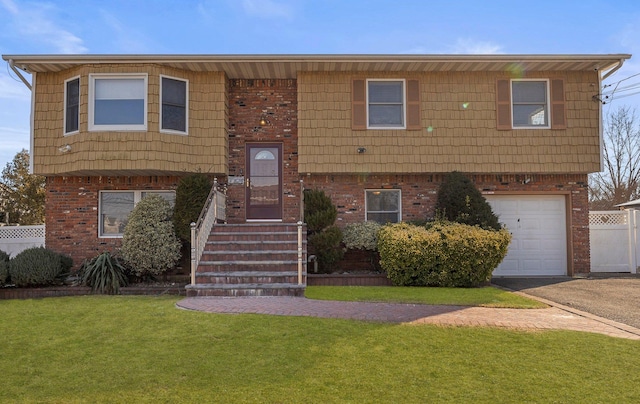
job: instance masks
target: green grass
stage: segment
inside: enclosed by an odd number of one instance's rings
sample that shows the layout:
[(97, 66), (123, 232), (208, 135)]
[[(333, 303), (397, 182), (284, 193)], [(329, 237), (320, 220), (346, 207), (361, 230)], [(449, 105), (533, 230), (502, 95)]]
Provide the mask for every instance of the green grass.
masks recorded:
[(446, 327), (373, 323), (345, 320), (257, 315), (224, 315), (185, 311), (174, 308), (177, 297), (86, 296), (74, 297), (0, 301), (0, 374), (2, 378), (0, 403), (208, 403), (320, 403), (343, 402), (419, 403), (428, 402), (476, 403), (553, 402), (640, 402), (640, 343), (593, 334), (563, 331), (526, 332), (486, 328)]
[(305, 296), (311, 299), (349, 301), (387, 302), (396, 303), (407, 303), (449, 305), (476, 306), (500, 308), (544, 308), (549, 306), (535, 300), (530, 299), (493, 287), (469, 288), (437, 288), (415, 287), (388, 287), (384, 286), (370, 287), (354, 286), (350, 287), (338, 286), (311, 286), (306, 289)]

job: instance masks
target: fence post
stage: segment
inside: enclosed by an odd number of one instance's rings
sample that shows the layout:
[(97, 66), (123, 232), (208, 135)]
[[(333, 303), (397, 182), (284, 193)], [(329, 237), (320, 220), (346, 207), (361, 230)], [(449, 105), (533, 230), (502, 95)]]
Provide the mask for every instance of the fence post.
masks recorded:
[(298, 230), (298, 284), (301, 285), (303, 284), (303, 253), (302, 230), (302, 221), (297, 222)]
[(191, 285), (195, 285), (195, 276), (197, 267), (196, 258), (197, 239), (196, 234), (196, 223), (192, 222), (190, 225), (191, 229)]
[(630, 226), (631, 230), (630, 239), (633, 243), (631, 247), (632, 253), (633, 254), (631, 262), (632, 266), (631, 269), (631, 273), (638, 274), (638, 258), (640, 254), (640, 238), (638, 230), (638, 214), (640, 211), (633, 209), (630, 212)]

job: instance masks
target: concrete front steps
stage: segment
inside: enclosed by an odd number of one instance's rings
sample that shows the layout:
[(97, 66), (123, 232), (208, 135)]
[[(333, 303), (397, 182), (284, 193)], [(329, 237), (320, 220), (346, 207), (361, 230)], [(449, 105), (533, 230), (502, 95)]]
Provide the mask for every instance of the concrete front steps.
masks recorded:
[(303, 285), (298, 285), (298, 228), (296, 224), (271, 223), (251, 223), (249, 224), (225, 224), (215, 225), (210, 235), (196, 272), (195, 285), (186, 285), (187, 296), (193, 297), (200, 296), (303, 296), (306, 282), (306, 229), (303, 229)]

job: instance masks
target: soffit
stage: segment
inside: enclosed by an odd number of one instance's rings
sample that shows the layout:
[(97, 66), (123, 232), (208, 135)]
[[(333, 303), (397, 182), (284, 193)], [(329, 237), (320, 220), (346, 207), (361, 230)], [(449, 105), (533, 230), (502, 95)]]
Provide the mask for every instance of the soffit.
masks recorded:
[(551, 71), (599, 71), (604, 72), (614, 67), (620, 62), (630, 58), (630, 54), (607, 54), (605, 55), (3, 55), (3, 59), (8, 62), (12, 60), (15, 66), (27, 72), (57, 72), (87, 64), (135, 64), (148, 63), (197, 72), (223, 72), (231, 79), (292, 79), (297, 77), (298, 72), (475, 72), (483, 71), (502, 72)]

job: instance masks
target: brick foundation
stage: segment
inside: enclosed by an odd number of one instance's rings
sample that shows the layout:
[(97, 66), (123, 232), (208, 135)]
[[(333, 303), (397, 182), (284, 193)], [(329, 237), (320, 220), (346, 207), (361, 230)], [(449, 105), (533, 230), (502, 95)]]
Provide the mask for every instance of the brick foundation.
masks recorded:
[(85, 259), (90, 259), (105, 251), (114, 252), (121, 244), (121, 238), (98, 238), (99, 192), (103, 190), (175, 190), (179, 181), (179, 177), (149, 176), (138, 177), (48, 177), (46, 184), (46, 197), (45, 201), (46, 221), (46, 230), (45, 243), (48, 249), (69, 255), (74, 259), (74, 268), (77, 269)]
[[(444, 178), (444, 174), (400, 175), (312, 175), (304, 176), (305, 189), (323, 189), (338, 208), (338, 217), (337, 224), (342, 227), (347, 224), (365, 221), (365, 189), (400, 189), (402, 196), (402, 221), (424, 220), (433, 217), (438, 187)], [(588, 216), (587, 174), (563, 175), (514, 175), (488, 175), (471, 175), (472, 179), (481, 191), (487, 193), (508, 193), (529, 194), (552, 193), (568, 195), (568, 217), (570, 225), (571, 242), (569, 246), (571, 253), (573, 274), (590, 272), (590, 264)]]

